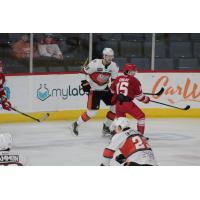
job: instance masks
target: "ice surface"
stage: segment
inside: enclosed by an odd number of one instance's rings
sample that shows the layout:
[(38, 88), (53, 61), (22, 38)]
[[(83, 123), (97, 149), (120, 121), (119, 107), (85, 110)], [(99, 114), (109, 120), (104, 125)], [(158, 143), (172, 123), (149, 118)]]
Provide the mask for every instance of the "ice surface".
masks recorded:
[[(26, 157), (28, 161), (28, 165), (45, 166), (92, 166), (99, 165), (101, 162), (103, 149), (109, 142), (109, 137), (103, 137), (101, 133), (103, 121), (96, 121), (92, 120), (82, 125), (79, 130), (80, 134), (78, 137), (71, 134), (68, 128), (71, 122), (67, 121), (35, 123), (5, 124), (0, 124), (0, 133), (9, 132), (12, 134), (14, 142), (13, 150)], [(146, 131), (145, 135), (150, 138), (150, 143), (155, 154), (155, 156), (159, 165), (171, 165), (175, 166), (192, 165), (200, 165), (200, 119), (146, 119)], [(133, 127), (136, 127), (136, 120), (131, 120)], [(116, 165), (114, 161), (111, 164)]]

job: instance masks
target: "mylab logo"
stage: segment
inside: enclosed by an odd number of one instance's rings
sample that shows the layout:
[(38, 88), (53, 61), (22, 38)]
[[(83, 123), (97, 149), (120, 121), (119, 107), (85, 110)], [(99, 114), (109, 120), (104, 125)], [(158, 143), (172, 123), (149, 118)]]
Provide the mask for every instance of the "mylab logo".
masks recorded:
[(71, 87), (71, 85), (69, 85), (64, 88), (55, 88), (49, 89), (47, 86), (47, 84), (40, 84), (40, 86), (37, 90), (37, 98), (42, 101), (44, 101), (50, 97), (60, 97), (64, 100), (65, 100), (72, 96), (81, 96), (85, 95), (85, 93), (80, 86), (77, 88)]
[(50, 94), (50, 92), (48, 88), (47, 89), (46, 84), (42, 85), (44, 84), (40, 84), (40, 86), (37, 90), (37, 98), (42, 101), (44, 101), (51, 96), (50, 95), (49, 92)]

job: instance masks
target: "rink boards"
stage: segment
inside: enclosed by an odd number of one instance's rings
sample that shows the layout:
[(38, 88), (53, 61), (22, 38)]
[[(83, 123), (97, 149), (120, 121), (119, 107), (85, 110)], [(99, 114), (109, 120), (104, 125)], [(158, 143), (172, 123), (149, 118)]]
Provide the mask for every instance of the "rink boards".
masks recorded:
[[(44, 113), (49, 112), (50, 114), (49, 120), (74, 120), (83, 112), (87, 104), (87, 96), (80, 87), (80, 81), (84, 79), (84, 75), (76, 73), (68, 73), (66, 74), (50, 74), (30, 75), (6, 76), (6, 80), (5, 89), (8, 97), (14, 107), (21, 111), (31, 114), (36, 117), (41, 117)], [(142, 88), (144, 92), (156, 92), (163, 86), (165, 90), (161, 96), (152, 96), (150, 99), (183, 108), (187, 105), (191, 105), (191, 109), (187, 111), (183, 111), (163, 106), (155, 103), (143, 104), (135, 100), (136, 104), (143, 109), (147, 117), (200, 117), (200, 73), (188, 72), (175, 73), (169, 72), (158, 72), (152, 73), (138, 73), (137, 77), (142, 84)], [(19, 115), (13, 112), (8, 112), (1, 109), (0, 122), (27, 121), (32, 121), (21, 115)], [(96, 119), (104, 118), (107, 110), (106, 106), (102, 102), (101, 109), (98, 113)]]

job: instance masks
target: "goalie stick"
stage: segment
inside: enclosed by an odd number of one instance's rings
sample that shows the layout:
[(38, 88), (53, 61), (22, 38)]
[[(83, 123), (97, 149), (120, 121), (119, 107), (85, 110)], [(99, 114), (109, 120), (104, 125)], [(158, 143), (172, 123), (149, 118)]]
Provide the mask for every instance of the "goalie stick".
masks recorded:
[(151, 102), (163, 105), (174, 108), (181, 110), (189, 110), (190, 109), (190, 105), (188, 105), (184, 108), (182, 108), (174, 106), (160, 102), (154, 101), (155, 100), (150, 100), (150, 102)]
[(159, 96), (164, 92), (164, 88), (162, 87), (159, 92), (155, 93), (143, 93), (146, 95), (152, 95), (155, 96), (153, 95)]
[(10, 107), (11, 110), (15, 110), (14, 111), (19, 113), (34, 120), (38, 122), (41, 122), (47, 119), (50, 115), (51, 114), (47, 113), (42, 117), (38, 119), (29, 115), (18, 110), (16, 108)]

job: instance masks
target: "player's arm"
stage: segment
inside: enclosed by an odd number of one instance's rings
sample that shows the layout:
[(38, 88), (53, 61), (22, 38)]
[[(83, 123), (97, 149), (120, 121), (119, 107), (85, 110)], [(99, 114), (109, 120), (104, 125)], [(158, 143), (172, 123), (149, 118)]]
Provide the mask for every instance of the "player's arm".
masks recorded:
[(116, 94), (117, 92), (116, 91), (117, 79), (114, 79), (113, 82), (112, 82), (110, 87), (111, 93)]
[(112, 71), (111, 76), (111, 82), (112, 82), (117, 78), (119, 70), (119, 67), (115, 64), (114, 70)]
[(109, 145), (104, 149), (103, 156), (104, 160), (103, 158), (102, 166), (109, 166), (110, 164), (110, 162), (114, 155), (115, 151), (119, 149), (123, 144), (125, 141), (124, 135), (122, 134), (118, 134), (114, 135)]
[(137, 83), (135, 86), (135, 90), (136, 96), (135, 96), (137, 100), (146, 104), (149, 103), (150, 99), (148, 96), (144, 95), (142, 89), (141, 84), (137, 79), (136, 83)]
[(85, 76), (85, 78), (81, 81), (81, 85), (82, 87), (84, 92), (89, 92), (91, 88), (91, 87), (88, 81), (87, 80), (88, 75), (93, 73), (94, 71), (93, 63), (94, 61), (91, 62), (87, 65), (82, 67), (84, 68), (81, 69), (81, 74), (82, 72)]
[(110, 89), (110, 90), (113, 95), (112, 94), (111, 104), (114, 105), (116, 104), (117, 100), (117, 93), (116, 89), (117, 79), (115, 79), (112, 83)]
[(1, 102), (3, 109), (10, 111), (11, 109), (10, 110), (11, 104), (7, 98), (6, 94), (5, 93), (3, 85), (4, 87), (5, 78), (3, 74), (0, 78), (0, 94)]

